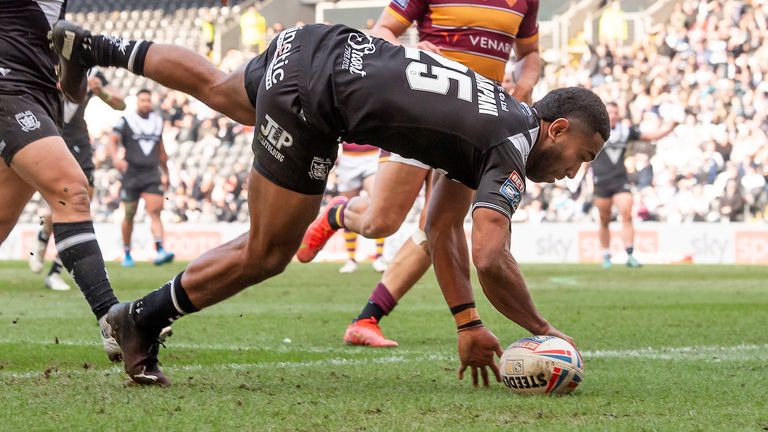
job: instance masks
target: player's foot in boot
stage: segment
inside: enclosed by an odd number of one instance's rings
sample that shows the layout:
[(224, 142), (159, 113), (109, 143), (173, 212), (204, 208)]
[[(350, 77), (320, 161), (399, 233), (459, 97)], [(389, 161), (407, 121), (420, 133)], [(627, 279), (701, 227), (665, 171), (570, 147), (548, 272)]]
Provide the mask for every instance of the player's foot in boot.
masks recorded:
[(345, 274), (353, 273), (357, 271), (358, 265), (356, 261), (354, 260), (348, 260), (339, 270), (340, 273)]
[(115, 339), (112, 335), (112, 329), (108, 322), (106, 321), (107, 315), (103, 315), (98, 321), (102, 340), (102, 346), (110, 361), (115, 362), (122, 360), (122, 353), (120, 347)]
[(632, 268), (639, 268), (643, 266), (641, 265), (633, 255), (629, 255), (626, 264), (627, 267)]
[(136, 265), (131, 255), (130, 254), (126, 254), (123, 259), (121, 265), (124, 267), (135, 267)]
[(373, 263), (372, 266), (375, 272), (382, 273), (386, 271), (388, 267), (388, 265), (384, 258), (380, 256), (380, 257), (376, 258)]
[(45, 279), (44, 283), (46, 287), (52, 290), (57, 291), (66, 291), (70, 290), (70, 286), (65, 282), (59, 273), (50, 273)]
[(87, 91), (87, 82), (86, 78), (88, 69), (95, 65), (95, 57), (91, 45), (91, 33), (75, 24), (65, 20), (60, 20), (55, 23), (51, 32), (51, 39), (54, 49), (58, 55), (60, 68), (59, 74), (61, 89), (67, 98), (73, 102), (80, 103), (84, 101)]
[(605, 269), (610, 269), (612, 266), (611, 256), (610, 255), (606, 255), (603, 259), (602, 266)]
[(312, 222), (305, 233), (300, 247), (296, 255), (300, 262), (305, 263), (312, 261), (319, 252), (320, 252), (327, 242), (337, 230), (331, 227), (328, 221), (328, 213), (334, 206), (345, 203), (349, 200), (341, 195), (332, 199), (321, 214)]
[(374, 317), (358, 319), (347, 327), (344, 337), (345, 344), (378, 347), (395, 347), (399, 345), (396, 341), (387, 339), (383, 335), (377, 321)]
[(153, 262), (157, 266), (172, 262), (174, 260), (175, 254), (171, 252), (165, 251), (164, 249), (160, 249), (157, 254)]
[(140, 328), (136, 325), (132, 315), (133, 303), (120, 303), (111, 307), (107, 315), (106, 321), (111, 327), (112, 334), (120, 346), (122, 353), (125, 371), (134, 383), (145, 385), (159, 385), (163, 386), (170, 385), (170, 381), (159, 368), (158, 353), (161, 342), (159, 340), (160, 330), (151, 331)]

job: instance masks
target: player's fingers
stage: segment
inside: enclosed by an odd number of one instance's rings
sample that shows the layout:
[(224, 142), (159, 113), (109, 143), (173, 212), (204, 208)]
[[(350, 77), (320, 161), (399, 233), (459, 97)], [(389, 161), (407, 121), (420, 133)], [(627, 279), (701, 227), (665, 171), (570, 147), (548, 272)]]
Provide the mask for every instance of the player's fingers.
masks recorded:
[(475, 366), (471, 367), (471, 371), (473, 383), (474, 387), (478, 385), (478, 376), (477, 367), (473, 367)]
[(491, 365), (491, 368), (496, 378), (497, 382), (501, 382), (500, 371), (498, 365), (496, 365), (495, 363)]
[(489, 378), (487, 370), (485, 367), (482, 367), (481, 370), (481, 374), (484, 386), (489, 386)]
[(495, 352), (500, 358), (503, 353), (503, 350), (499, 343), (497, 344), (495, 348)]

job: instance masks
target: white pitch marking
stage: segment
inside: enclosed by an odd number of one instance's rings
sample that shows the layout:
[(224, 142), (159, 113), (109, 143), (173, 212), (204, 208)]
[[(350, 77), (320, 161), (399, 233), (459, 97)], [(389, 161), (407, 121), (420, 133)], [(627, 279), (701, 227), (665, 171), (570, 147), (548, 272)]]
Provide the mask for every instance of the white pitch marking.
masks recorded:
[[(697, 360), (708, 362), (718, 362), (726, 360), (746, 361), (751, 360), (759, 360), (768, 361), (768, 344), (758, 345), (743, 344), (734, 346), (714, 346), (647, 348), (640, 349), (583, 351), (582, 355), (588, 363), (589, 359), (600, 358), (664, 360), (676, 361)], [(317, 360), (289, 362), (236, 363), (203, 365), (197, 364), (165, 367), (166, 371), (223, 370), (241, 370), (283, 368), (295, 368), (337, 366), (355, 366), (373, 364), (398, 363), (415, 363), (439, 361), (456, 361), (456, 355), (452, 351), (425, 355), (421, 352), (397, 349), (393, 354), (385, 357), (364, 359), (336, 358)], [(39, 370), (18, 372), (8, 371), (0, 371), (0, 377), (20, 379), (40, 378), (43, 372)], [(251, 349), (276, 351), (357, 353), (369, 350), (364, 347), (352, 352), (350, 348), (338, 349), (326, 349), (322, 351), (318, 347), (316, 351), (302, 350), (283, 350), (266, 347), (256, 348)], [(53, 375), (63, 372), (67, 375), (78, 375), (99, 373), (99, 371), (90, 372), (81, 370), (70, 370), (62, 371), (54, 370)], [(100, 371), (104, 373), (121, 373), (121, 367), (113, 367)], [(64, 345), (75, 346), (92, 346), (97, 345), (92, 343), (77, 344), (73, 342)], [(205, 349), (205, 345), (185, 344), (188, 348)], [(174, 347), (182, 344), (173, 344)]]

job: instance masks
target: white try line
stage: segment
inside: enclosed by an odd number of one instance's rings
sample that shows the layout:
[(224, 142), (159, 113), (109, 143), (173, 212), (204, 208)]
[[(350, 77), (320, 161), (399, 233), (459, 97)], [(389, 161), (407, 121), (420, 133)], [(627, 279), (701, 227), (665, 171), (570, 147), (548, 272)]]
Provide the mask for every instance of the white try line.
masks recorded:
[[(768, 360), (768, 344), (758, 345), (743, 344), (734, 346), (712, 346), (649, 348), (621, 350), (599, 350), (582, 352), (586, 364), (592, 359), (632, 359), (678, 361), (689, 361), (694, 360), (707, 362)], [(302, 361), (268, 361), (256, 363), (197, 364), (165, 367), (167, 371), (222, 370), (244, 370), (286, 368), (300, 368), (346, 366), (360, 366), (374, 364), (440, 362), (456, 362), (457, 357), (455, 352), (439, 352), (425, 355), (422, 351), (405, 350), (397, 348), (388, 350), (390, 355), (376, 358), (349, 358), (337, 357), (325, 359)], [(307, 348), (293, 347), (250, 347), (224, 348), (226, 345), (211, 345), (171, 342), (170, 345), (182, 348), (205, 350), (256, 350), (277, 352), (355, 354), (370, 352), (369, 348), (356, 347), (336, 348), (311, 347)], [(22, 379), (39, 378), (44, 375), (43, 371), (0, 371), (0, 378)], [(77, 375), (97, 372), (76, 369), (63, 371), (53, 368), (47, 372), (54, 376), (62, 371), (67, 375)], [(89, 342), (75, 343), (59, 343), (68, 346), (88, 346), (96, 348), (97, 344)], [(113, 367), (101, 371), (105, 373), (121, 373), (121, 367)], [(52, 342), (38, 343), (38, 345), (52, 345)], [(28, 341), (16, 341), (16, 343), (33, 343)]]

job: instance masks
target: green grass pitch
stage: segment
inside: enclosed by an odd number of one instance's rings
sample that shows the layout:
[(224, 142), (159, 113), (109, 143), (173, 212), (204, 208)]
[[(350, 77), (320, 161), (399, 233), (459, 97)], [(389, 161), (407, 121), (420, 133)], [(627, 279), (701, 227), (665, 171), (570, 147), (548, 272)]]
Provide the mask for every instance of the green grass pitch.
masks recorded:
[[(344, 346), (341, 340), (345, 327), (365, 302), (379, 276), (364, 264), (355, 275), (340, 275), (335, 264), (290, 265), (285, 274), (174, 325), (175, 333), (159, 356), (174, 385), (166, 389), (130, 386), (118, 366), (110, 364), (101, 350), (97, 326), (79, 291), (53, 292), (43, 289), (41, 276), (31, 274), (24, 262), (0, 262), (0, 431), (65, 430), (299, 430), (303, 431), (414, 430), (471, 431), (514, 430), (701, 431), (768, 430), (768, 268), (755, 266), (648, 266), (634, 271), (619, 266), (607, 271), (593, 265), (526, 265), (522, 267), (538, 307), (549, 320), (575, 338), (585, 357), (585, 381), (572, 397), (538, 397), (513, 395), (496, 382), (489, 388), (473, 388), (469, 382), (456, 380), (455, 327), (432, 274), (428, 274), (382, 323), (386, 335), (401, 342), (399, 348), (380, 350)], [(147, 264), (129, 270), (110, 263), (109, 272), (117, 293), (123, 300), (135, 299), (167, 280), (182, 268), (181, 264), (157, 268)], [(483, 320), (505, 345), (527, 333), (501, 316), (485, 300), (476, 282), (476, 297)]]

